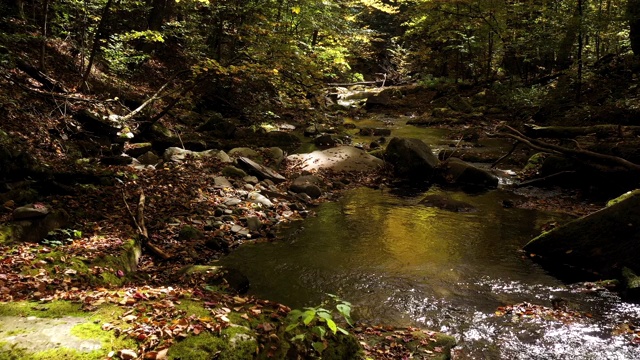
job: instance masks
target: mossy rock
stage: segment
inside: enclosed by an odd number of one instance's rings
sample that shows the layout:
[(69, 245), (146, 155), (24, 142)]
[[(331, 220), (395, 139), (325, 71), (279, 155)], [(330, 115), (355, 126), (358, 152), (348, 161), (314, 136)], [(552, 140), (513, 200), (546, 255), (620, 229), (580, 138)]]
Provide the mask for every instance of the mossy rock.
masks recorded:
[(637, 190), (630, 191), (623, 194), (618, 197), (608, 201), (605, 207), (609, 207), (618, 203), (633, 196), (640, 194), (640, 189), (635, 189)]
[(549, 155), (548, 153), (540, 152), (533, 155), (528, 159), (527, 163), (523, 169), (524, 172), (531, 172), (538, 171), (544, 162), (544, 161)]
[(101, 305), (93, 312), (82, 311), (79, 304), (66, 301), (54, 301), (47, 303), (21, 301), (0, 304), (0, 359), (16, 359), (37, 360), (54, 359), (87, 360), (98, 360), (106, 358), (111, 351), (128, 348), (133, 349), (137, 348), (137, 344), (132, 338), (124, 336), (120, 337), (116, 336), (114, 332), (102, 330), (102, 323), (113, 322), (126, 311), (116, 305), (106, 304)]
[(179, 240), (190, 240), (199, 239), (203, 236), (202, 232), (198, 229), (192, 226), (188, 225), (186, 225), (180, 229), (178, 237)]
[(245, 171), (234, 166), (228, 166), (222, 169), (222, 174), (227, 177), (238, 178), (243, 178), (247, 176), (248, 175)]
[(193, 360), (207, 360), (211, 359), (232, 360), (248, 360), (256, 358), (258, 348), (258, 344), (255, 336), (249, 329), (242, 327), (233, 327), (222, 330), (219, 336), (210, 333), (206, 333), (195, 336), (190, 336), (174, 345), (169, 350), (168, 354), (168, 359)]

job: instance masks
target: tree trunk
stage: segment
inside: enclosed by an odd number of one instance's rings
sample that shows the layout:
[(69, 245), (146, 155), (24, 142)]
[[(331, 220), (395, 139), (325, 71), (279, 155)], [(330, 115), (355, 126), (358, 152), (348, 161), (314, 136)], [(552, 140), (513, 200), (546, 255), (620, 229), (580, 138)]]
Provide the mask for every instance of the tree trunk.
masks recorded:
[(82, 78), (81, 86), (85, 84), (91, 72), (92, 67), (96, 56), (100, 48), (100, 42), (108, 37), (107, 30), (108, 17), (111, 6), (112, 6), (113, 0), (108, 0), (104, 7), (102, 13), (101, 19), (95, 34), (93, 43), (87, 67), (84, 74)]
[(630, 44), (633, 52), (635, 56), (640, 56), (640, 0), (628, 0), (627, 7), (627, 15), (629, 20), (630, 32), (629, 36), (630, 38)]
[(45, 71), (45, 63), (46, 47), (47, 39), (48, 17), (48, 13), (50, 0), (45, 0), (43, 7), (43, 21), (41, 31), (42, 39), (40, 53), (40, 60), (39, 64), (42, 71)]

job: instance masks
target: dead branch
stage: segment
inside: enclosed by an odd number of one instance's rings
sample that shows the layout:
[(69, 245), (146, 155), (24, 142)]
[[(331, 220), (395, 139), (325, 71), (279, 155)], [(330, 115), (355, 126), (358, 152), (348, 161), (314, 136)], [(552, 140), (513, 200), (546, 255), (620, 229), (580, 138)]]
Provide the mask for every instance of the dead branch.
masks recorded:
[(137, 108), (132, 111), (128, 114), (120, 118), (121, 121), (126, 121), (131, 119), (146, 107), (154, 101), (160, 98), (160, 93), (174, 80), (179, 76), (188, 72), (190, 70), (185, 70), (179, 72), (175, 74), (164, 84), (147, 100)]
[(591, 162), (602, 165), (613, 166), (619, 166), (632, 171), (640, 172), (640, 165), (634, 163), (622, 158), (615, 156), (607, 155), (587, 150), (579, 149), (573, 149), (545, 142), (528, 137), (512, 127), (504, 125), (504, 127), (511, 132), (505, 133), (487, 134), (492, 137), (508, 137), (519, 141), (536, 150), (546, 152), (562, 155), (575, 158), (585, 162)]
[(143, 245), (150, 251), (155, 255), (159, 257), (164, 260), (168, 260), (172, 257), (160, 248), (154, 244), (151, 243), (149, 239), (148, 232), (145, 225), (144, 218), (144, 208), (145, 198), (144, 193), (142, 189), (141, 190), (137, 211), (137, 216), (134, 215), (129, 206), (126, 200), (126, 194), (123, 188), (122, 191), (123, 201), (137, 229), (137, 231), (141, 238)]

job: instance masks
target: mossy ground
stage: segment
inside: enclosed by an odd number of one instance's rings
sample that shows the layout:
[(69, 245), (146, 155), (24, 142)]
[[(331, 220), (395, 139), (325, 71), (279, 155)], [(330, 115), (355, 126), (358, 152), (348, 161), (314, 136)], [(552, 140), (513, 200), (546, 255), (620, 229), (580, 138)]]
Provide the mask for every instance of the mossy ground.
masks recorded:
[[(0, 360), (24, 359), (29, 360), (61, 359), (76, 360), (97, 360), (106, 358), (111, 351), (116, 351), (120, 349), (134, 349), (138, 346), (133, 339), (122, 336), (118, 336), (112, 331), (104, 331), (101, 324), (112, 321), (116, 321), (124, 313), (124, 309), (115, 305), (107, 304), (98, 307), (95, 311), (89, 312), (81, 310), (80, 304), (67, 301), (56, 301), (45, 303), (26, 301), (0, 303), (0, 316), (7, 317), (20, 317), (25, 318), (32, 317), (45, 319), (70, 318), (78, 318), (79, 323), (71, 328), (69, 335), (82, 339), (97, 341), (101, 344), (101, 348), (93, 351), (85, 351), (61, 346), (34, 352), (20, 347), (18, 343), (14, 344), (0, 339)], [(0, 335), (4, 340), (13, 335), (28, 333), (29, 329), (12, 330), (0, 329)], [(47, 323), (38, 323), (40, 327), (46, 327)], [(43, 343), (48, 340), (42, 339)]]

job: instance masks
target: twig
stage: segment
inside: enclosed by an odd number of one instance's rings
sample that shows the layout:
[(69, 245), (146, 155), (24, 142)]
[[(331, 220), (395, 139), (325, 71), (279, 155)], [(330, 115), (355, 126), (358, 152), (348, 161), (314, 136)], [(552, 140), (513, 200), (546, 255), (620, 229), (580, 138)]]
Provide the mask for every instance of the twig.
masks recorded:
[(520, 141), (516, 141), (513, 145), (509, 152), (502, 156), (493, 163), (490, 168), (494, 168), (503, 160), (509, 156), (515, 151), (517, 147), (520, 143)]

